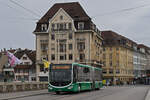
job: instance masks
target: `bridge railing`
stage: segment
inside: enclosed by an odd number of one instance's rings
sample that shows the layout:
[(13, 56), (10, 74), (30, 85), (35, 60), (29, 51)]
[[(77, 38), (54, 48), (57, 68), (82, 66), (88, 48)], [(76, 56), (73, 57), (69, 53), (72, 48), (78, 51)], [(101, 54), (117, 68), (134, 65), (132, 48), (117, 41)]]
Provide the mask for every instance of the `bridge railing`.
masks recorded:
[(48, 87), (48, 82), (14, 82), (12, 83), (0, 82), (0, 93), (11, 92), (26, 91), (34, 90), (38, 90), (47, 89)]

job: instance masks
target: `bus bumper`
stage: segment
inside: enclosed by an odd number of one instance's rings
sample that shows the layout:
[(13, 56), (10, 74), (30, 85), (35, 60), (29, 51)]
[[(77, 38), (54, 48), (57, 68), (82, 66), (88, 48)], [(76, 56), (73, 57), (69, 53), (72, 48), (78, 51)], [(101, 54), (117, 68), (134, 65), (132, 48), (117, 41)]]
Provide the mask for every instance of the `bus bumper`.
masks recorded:
[(48, 92), (57, 92), (55, 91), (64, 92), (78, 92), (78, 84), (73, 84), (67, 87), (60, 88), (59, 86), (59, 88), (55, 87), (49, 85), (48, 88)]

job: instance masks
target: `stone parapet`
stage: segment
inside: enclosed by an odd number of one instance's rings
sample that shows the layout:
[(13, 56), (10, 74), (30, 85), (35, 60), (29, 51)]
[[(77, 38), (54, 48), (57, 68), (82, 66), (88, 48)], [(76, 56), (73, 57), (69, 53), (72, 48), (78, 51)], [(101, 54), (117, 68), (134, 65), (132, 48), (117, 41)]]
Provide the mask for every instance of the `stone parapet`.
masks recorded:
[(15, 82), (11, 83), (0, 83), (0, 93), (12, 92), (27, 91), (34, 90), (38, 90), (47, 89), (48, 87), (48, 82)]

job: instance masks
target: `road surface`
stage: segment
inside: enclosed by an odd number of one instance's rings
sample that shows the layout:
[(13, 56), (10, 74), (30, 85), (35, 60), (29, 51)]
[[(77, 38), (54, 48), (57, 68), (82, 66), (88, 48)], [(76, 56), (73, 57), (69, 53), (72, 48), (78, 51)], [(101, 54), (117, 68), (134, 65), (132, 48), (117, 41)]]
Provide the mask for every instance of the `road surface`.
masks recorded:
[[(21, 93), (20, 92), (17, 97), (13, 96), (8, 98), (9, 97), (4, 97), (4, 94), (2, 99), (2, 97), (0, 97), (0, 100), (4, 99), (7, 100), (145, 100), (145, 97), (148, 91), (149, 87), (150, 86), (110, 86), (112, 87), (107, 87), (100, 90), (93, 91), (89, 91), (78, 93), (63, 93), (59, 95), (57, 95), (54, 93), (48, 93), (47, 90), (37, 91), (35, 92), (37, 93), (30, 91), (28, 92), (22, 92), (22, 94), (24, 94), (26, 93), (26, 95), (21, 95)], [(15, 96), (15, 93), (14, 94)], [(17, 96), (17, 93), (16, 94)]]

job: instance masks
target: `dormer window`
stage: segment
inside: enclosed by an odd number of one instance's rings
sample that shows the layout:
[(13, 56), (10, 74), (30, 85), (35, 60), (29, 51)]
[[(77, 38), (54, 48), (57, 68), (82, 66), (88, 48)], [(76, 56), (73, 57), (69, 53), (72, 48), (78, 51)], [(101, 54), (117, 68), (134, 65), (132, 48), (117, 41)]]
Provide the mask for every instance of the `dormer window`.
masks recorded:
[(84, 22), (79, 22), (78, 24), (78, 28), (79, 30), (83, 30), (84, 28)]
[(23, 60), (27, 60), (27, 57), (23, 57)]
[(47, 31), (47, 24), (42, 24), (41, 27), (41, 31)]

